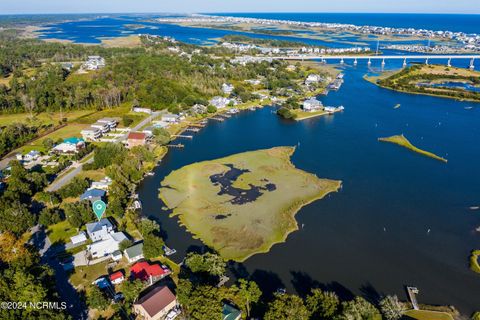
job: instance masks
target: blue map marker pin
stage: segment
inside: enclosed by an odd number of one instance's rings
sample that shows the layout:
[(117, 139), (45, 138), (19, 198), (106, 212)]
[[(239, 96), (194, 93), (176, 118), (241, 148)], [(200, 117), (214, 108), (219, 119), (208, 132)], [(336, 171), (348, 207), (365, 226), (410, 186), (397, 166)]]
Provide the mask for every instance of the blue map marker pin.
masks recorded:
[(106, 209), (106, 203), (101, 200), (97, 200), (92, 204), (93, 210), (98, 219), (99, 220), (100, 220), (104, 213)]

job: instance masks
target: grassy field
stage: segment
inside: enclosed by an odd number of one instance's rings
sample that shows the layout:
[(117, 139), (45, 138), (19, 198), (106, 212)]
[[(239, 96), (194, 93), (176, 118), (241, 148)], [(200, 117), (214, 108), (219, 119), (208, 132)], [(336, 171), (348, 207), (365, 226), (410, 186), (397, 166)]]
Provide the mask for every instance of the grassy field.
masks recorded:
[(422, 310), (408, 310), (405, 314), (408, 318), (420, 320), (454, 320), (454, 318), (449, 313), (443, 312), (434, 311)]
[(123, 37), (118, 37), (110, 39), (102, 39), (102, 45), (106, 47), (126, 47), (130, 48), (140, 46), (141, 44), (141, 40), (139, 36), (137, 35), (133, 35), (129, 36)]
[(446, 163), (449, 161), (448, 160), (439, 156), (435, 154), (421, 149), (416, 147), (402, 134), (384, 138), (379, 138), (378, 140), (382, 142), (386, 142), (398, 145), (425, 156), (441, 161)]
[[(168, 207), (173, 209), (173, 215), (178, 215), (180, 222), (196, 237), (219, 252), (224, 258), (239, 261), (243, 261), (254, 254), (269, 251), (273, 244), (285, 241), (289, 233), (298, 229), (295, 215), (301, 207), (340, 189), (341, 181), (322, 179), (294, 167), (289, 160), (295, 149), (291, 147), (279, 147), (270, 149), (241, 153), (220, 159), (192, 164), (173, 172), (161, 182), (160, 196)], [(232, 183), (232, 187), (246, 191), (254, 187), (266, 187), (268, 183), (275, 186), (274, 190), (262, 190), (260, 195), (253, 201), (237, 204), (230, 202), (234, 197), (228, 194), (219, 195), (220, 186), (212, 183), (209, 176), (224, 173), (231, 169), (224, 164), (232, 164), (236, 169), (249, 170), (243, 173)]]
[(37, 125), (40, 124), (46, 124), (44, 125), (52, 124), (57, 125), (62, 118), (67, 118), (67, 122), (73, 122), (81, 117), (96, 112), (91, 110), (76, 110), (78, 111), (63, 112), (63, 114), (59, 112), (46, 112), (35, 115), (32, 120), (29, 113), (7, 114), (0, 115), (0, 126), (3, 126), (14, 123), (32, 123)]
[(70, 238), (78, 233), (77, 229), (70, 226), (70, 225), (67, 221), (63, 221), (59, 223), (54, 225), (49, 226), (47, 230), (47, 235), (50, 240), (52, 244), (57, 243), (68, 243), (70, 240)]

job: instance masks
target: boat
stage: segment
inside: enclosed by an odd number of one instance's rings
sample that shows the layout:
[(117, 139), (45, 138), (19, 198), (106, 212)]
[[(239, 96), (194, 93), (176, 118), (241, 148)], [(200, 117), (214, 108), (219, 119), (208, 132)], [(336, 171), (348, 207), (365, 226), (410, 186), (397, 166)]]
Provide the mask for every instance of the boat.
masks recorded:
[(396, 104), (394, 107), (394, 109), (396, 109), (400, 108), (401, 104)]
[(136, 209), (141, 209), (142, 207), (141, 201), (139, 200), (135, 200), (133, 203), (133, 208)]
[(470, 106), (468, 107), (463, 108), (466, 110), (470, 110), (474, 108)]
[(480, 208), (480, 206), (472, 206), (468, 208), (471, 210), (479, 210)]
[(146, 173), (145, 172), (145, 176), (153, 176), (156, 174), (154, 172), (150, 171)]

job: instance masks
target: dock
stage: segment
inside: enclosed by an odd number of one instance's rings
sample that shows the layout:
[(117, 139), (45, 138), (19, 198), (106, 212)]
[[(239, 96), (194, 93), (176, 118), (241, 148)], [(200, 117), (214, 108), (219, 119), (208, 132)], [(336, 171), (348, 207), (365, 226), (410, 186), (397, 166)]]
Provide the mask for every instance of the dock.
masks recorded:
[(172, 148), (184, 148), (184, 145), (179, 143), (180, 144), (171, 144), (167, 145), (167, 147)]
[(182, 138), (189, 139), (193, 139), (193, 136), (191, 135), (173, 135), (170, 137), (177, 138)]
[(216, 116), (218, 117), (213, 117), (210, 119), (221, 122), (225, 121), (225, 119), (221, 117), (220, 117)]
[(419, 310), (419, 306), (417, 301), (416, 296), (419, 292), (418, 288), (409, 286), (406, 288), (407, 290), (408, 297), (411, 303), (414, 310)]
[(200, 131), (200, 128), (188, 128), (186, 129), (185, 130), (185, 131), (192, 132), (196, 133)]
[(206, 126), (206, 123), (202, 123), (204, 122), (200, 123), (192, 123), (188, 125), (191, 127), (202, 128)]

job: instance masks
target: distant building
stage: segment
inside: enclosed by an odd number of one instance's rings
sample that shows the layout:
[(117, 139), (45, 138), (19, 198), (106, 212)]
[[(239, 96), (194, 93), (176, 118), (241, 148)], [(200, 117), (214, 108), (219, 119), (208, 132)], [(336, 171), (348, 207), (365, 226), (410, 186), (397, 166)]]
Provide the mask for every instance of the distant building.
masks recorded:
[(125, 280), (125, 279), (124, 275), (122, 271), (118, 271), (109, 275), (110, 282), (115, 285), (118, 284), (119, 284)]
[(322, 77), (320, 75), (316, 74), (311, 74), (306, 78), (305, 83), (307, 85), (308, 85), (320, 82), (322, 79)]
[(135, 107), (134, 109), (133, 107), (133, 112), (140, 113), (152, 114), (152, 110), (148, 108)]
[(308, 112), (312, 112), (320, 110), (322, 107), (322, 103), (316, 99), (314, 98), (310, 98), (312, 99), (305, 100), (302, 107), (304, 111)]
[(225, 94), (229, 94), (228, 95), (232, 93), (234, 89), (234, 86), (231, 84), (224, 83), (222, 86), (222, 90)]
[(108, 234), (114, 231), (114, 228), (112, 224), (108, 219), (104, 218), (97, 222), (91, 223), (87, 223), (86, 226), (87, 233), (89, 237), (92, 241), (93, 242), (104, 240), (108, 238)]
[(168, 123), (175, 123), (179, 122), (180, 118), (180, 116), (175, 114), (169, 114), (162, 115), (161, 121)]
[(138, 243), (124, 250), (125, 255), (129, 262), (132, 263), (144, 258), (143, 249), (143, 243)]
[(106, 124), (109, 128), (111, 130), (115, 129), (117, 127), (118, 121), (116, 119), (112, 118), (102, 118), (97, 121), (97, 123), (101, 123)]
[(140, 298), (134, 303), (133, 308), (133, 312), (140, 318), (146, 320), (158, 320), (162, 319), (172, 310), (177, 306), (177, 301), (176, 296), (172, 293), (168, 287), (164, 286), (158, 286)]
[(80, 199), (81, 201), (88, 200), (93, 203), (94, 202), (98, 200), (102, 200), (105, 196), (106, 195), (106, 191), (105, 190), (97, 189), (89, 189), (83, 193), (80, 197)]
[(146, 144), (148, 135), (146, 133), (142, 132), (130, 132), (127, 137), (127, 148), (132, 148), (136, 146), (142, 146)]
[(86, 247), (89, 253), (90, 253), (93, 259), (101, 258), (112, 255), (114, 252), (119, 250), (120, 243), (128, 239), (123, 232), (111, 232), (113, 233), (108, 233), (106, 239), (99, 241), (97, 241)]
[(52, 151), (56, 153), (67, 154), (77, 153), (82, 149), (85, 147), (85, 140), (80, 138), (72, 137), (70, 138), (64, 139), (64, 141), (53, 148)]
[(102, 133), (103, 134), (108, 133), (110, 131), (110, 127), (109, 124), (102, 122), (97, 121), (97, 122), (91, 125), (92, 128), (95, 128), (99, 129)]
[(192, 106), (191, 111), (197, 114), (203, 114), (207, 112), (207, 107), (201, 104), (194, 104), (196, 105)]
[(106, 177), (99, 181), (93, 181), (89, 189), (97, 189), (101, 190), (108, 191), (109, 186), (112, 184), (112, 179), (106, 176)]
[(230, 102), (230, 99), (229, 99), (222, 97), (218, 96), (213, 98), (209, 101), (210, 104), (218, 109), (222, 109), (226, 107)]
[(89, 56), (87, 60), (84, 64), (83, 67), (87, 70), (97, 70), (102, 68), (106, 66), (105, 60), (103, 57), (99, 56)]
[(103, 135), (102, 131), (98, 128), (94, 127), (90, 127), (90, 128), (85, 129), (80, 132), (82, 136), (85, 140), (89, 140), (94, 141), (98, 139)]
[(38, 159), (40, 156), (40, 152), (36, 150), (32, 150), (27, 153), (28, 154), (23, 155), (23, 161), (28, 162), (34, 161)]

